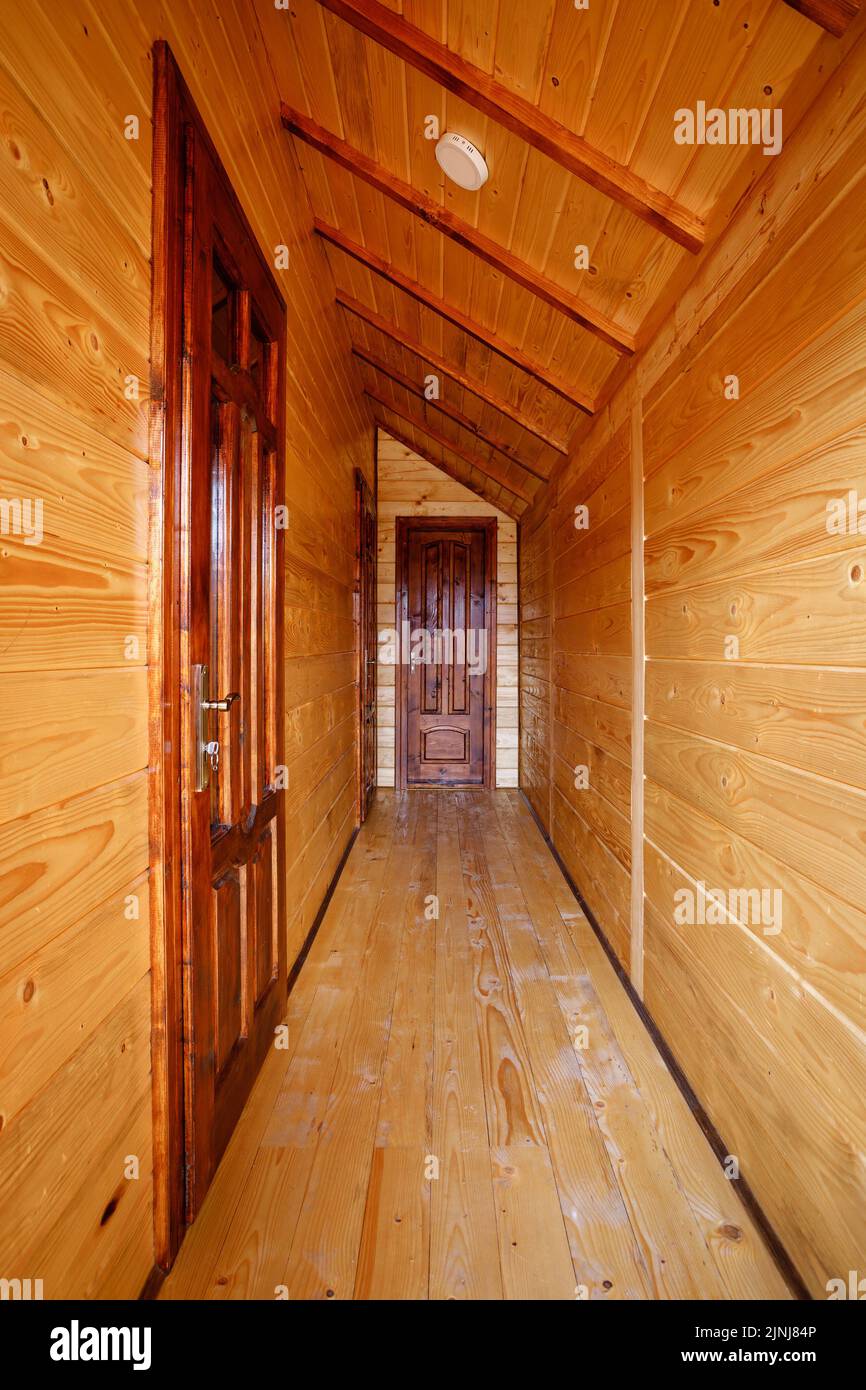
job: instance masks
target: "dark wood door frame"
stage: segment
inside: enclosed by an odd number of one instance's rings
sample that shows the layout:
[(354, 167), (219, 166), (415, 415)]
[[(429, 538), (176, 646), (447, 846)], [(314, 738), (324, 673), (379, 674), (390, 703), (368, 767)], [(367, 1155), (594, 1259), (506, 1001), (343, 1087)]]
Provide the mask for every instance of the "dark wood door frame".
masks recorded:
[(435, 517), (397, 516), (396, 521), (395, 554), (396, 568), (395, 594), (398, 635), (395, 691), (396, 725), (395, 788), (399, 790), (408, 790), (406, 701), (407, 693), (402, 647), (403, 622), (408, 621), (408, 582), (407, 543), (409, 531), (432, 531), (452, 529), (457, 531), (478, 530), (485, 535), (485, 612), (488, 634), (489, 658), (484, 680), (484, 787), (489, 789), (495, 786), (496, 714), (496, 614), (497, 560), (497, 517)]
[[(163, 1270), (170, 1268), (186, 1230), (187, 1097), (185, 1083), (185, 1028), (188, 1006), (184, 949), (187, 837), (182, 803), (189, 793), (193, 762), (190, 735), (190, 598), (187, 581), (190, 551), (190, 460), (185, 428), (184, 325), (190, 307), (185, 301), (185, 224), (190, 212), (187, 200), (189, 129), (219, 167), (219, 157), (166, 42), (156, 41), (153, 51), (154, 77), (150, 435), (149, 618), (150, 925), (152, 972), (152, 1021), (154, 1240), (156, 1266)], [(274, 647), (279, 653), (283, 646), (283, 531), (277, 529), (274, 542), (276, 577)], [(283, 502), (285, 417), (283, 405), (274, 424), (277, 458), (275, 507)], [(284, 796), (279, 795), (276, 817), (279, 883), (284, 882), (285, 822)], [(276, 729), (281, 748), (284, 708), (282, 681), (278, 673), (275, 688)], [(257, 242), (238, 200), (230, 195), (235, 213), (257, 249)], [(284, 342), (277, 366), (277, 380), (285, 380)], [(255, 252), (283, 302), (264, 257)]]
[[(357, 638), (358, 734), (357, 747), (358, 824), (364, 824), (375, 790), (377, 767), (377, 657), (376, 626), (377, 604), (377, 540), (376, 497), (363, 472), (355, 469), (356, 548), (356, 571), (355, 578)], [(372, 556), (368, 557), (365, 549), (370, 517), (372, 517)], [(368, 731), (368, 709), (372, 700), (373, 727), (371, 748)]]

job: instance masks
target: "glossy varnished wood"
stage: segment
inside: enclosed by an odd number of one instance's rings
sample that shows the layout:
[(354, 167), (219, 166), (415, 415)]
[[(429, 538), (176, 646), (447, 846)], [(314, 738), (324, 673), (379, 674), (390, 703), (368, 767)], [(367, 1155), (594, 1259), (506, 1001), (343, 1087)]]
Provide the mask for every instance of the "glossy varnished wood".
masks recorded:
[[(396, 518), (396, 606), (400, 638), (400, 659), (396, 667), (397, 787), (433, 785), (495, 785), (496, 594), (497, 522), (495, 517)], [(415, 663), (405, 648), (404, 633), (422, 630), (432, 635), (461, 632), (468, 652), (469, 632), (485, 635), (488, 656), (482, 673), (472, 674), (465, 659), (462, 664), (434, 652), (433, 661)]]
[[(177, 1051), (180, 1003), (148, 970), (149, 913), (176, 890), (181, 867), (176, 839), (160, 858), (156, 841), (174, 788), (168, 758), (160, 780), (158, 752), (179, 743), (176, 654), (159, 640), (158, 591), (174, 550), (158, 531), (148, 554), (148, 502), (160, 513), (172, 470), (162, 471), (164, 409), (182, 359), (177, 339), (163, 344), (159, 270), (151, 309), (151, 261), (160, 266), (167, 227), (159, 216), (167, 150), (154, 145), (154, 41), (167, 38), (264, 252), (289, 242), (293, 264), (279, 276), (288, 301), (288, 417), (276, 426), (286, 450), (285, 633), (273, 644), (285, 673), (287, 700), (281, 731), (291, 783), (280, 849), (285, 858), (287, 966), (302, 945), (354, 828), (356, 705), (352, 597), (354, 557), (353, 472), (359, 466), (372, 478), (372, 425), (324, 256), (311, 236), (308, 204), (286, 135), (269, 120), (281, 93), (260, 30), (270, 15), (251, 0), (229, 0), (216, 22), (202, 7), (138, 0), (131, 5), (35, 0), (29, 6), (0, 6), (0, 86), (9, 136), (8, 157), (0, 161), (0, 215), (6, 284), (0, 352), (0, 493), (44, 498), (45, 534), (41, 547), (3, 536), (2, 662), (10, 712), (0, 733), (0, 814), (6, 894), (0, 914), (0, 994), (9, 1004), (1, 1036), (0, 1243), (7, 1274), (34, 1272), (44, 1279), (45, 1297), (137, 1297), (157, 1260), (168, 1259), (181, 1211), (164, 1203), (161, 1175), (178, 1161), (151, 1132), (151, 1088), (157, 1117), (178, 1104), (163, 1084), (165, 1055)], [(139, 139), (123, 139), (126, 113), (140, 117)], [(129, 1154), (140, 1160), (137, 1179), (126, 1176)], [(178, 369), (161, 380), (161, 356)], [(154, 959), (164, 936), (156, 917)]]
[(414, 189), (341, 139), (283, 102), (281, 109), (281, 121), (285, 128), (399, 205), (476, 255), (510, 279), (597, 336), (618, 351), (631, 355), (635, 349), (634, 337), (579, 299), (542, 275), (531, 266), (420, 191)]
[(861, 11), (861, 0), (784, 0), (788, 5), (832, 34), (836, 37), (841, 37)]
[(652, 1043), (517, 793), (433, 791), (379, 792), (289, 1001), (288, 1047), (270, 1054), (198, 1220), (161, 1295), (168, 1298), (545, 1299), (786, 1298), (785, 1284)]
[[(397, 625), (396, 596), (396, 518), (418, 516), (495, 517), (497, 523), (496, 586), (496, 693), (495, 786), (515, 786), (517, 777), (517, 606), (516, 523), (506, 514), (481, 499), (404, 444), (380, 430), (378, 437), (379, 549), (378, 623), (385, 630)], [(380, 786), (394, 786), (396, 769), (396, 667), (382, 662), (377, 671), (379, 734), (377, 781)]]
[(317, 217), (313, 220), (316, 234), (325, 241), (419, 303), (491, 350), (532, 379), (577, 408), (591, 414), (595, 405), (589, 395), (576, 384), (528, 354), (518, 345), (485, 327), (447, 299), (433, 292), (370, 249), (354, 241), (340, 229)]
[(539, 110), (537, 106), (492, 80), (487, 73), (436, 41), (375, 0), (320, 0), (326, 7), (485, 114), (519, 136), (535, 148), (690, 251), (697, 252), (703, 244), (706, 230), (697, 216)]
[[(747, 107), (784, 104), (786, 140), (824, 81), (831, 58), (819, 30), (776, 0), (747, 0), (734, 23), (726, 7), (672, 0), (664, 7), (635, 4), (575, 8), (571, 0), (541, 0), (529, 7), (514, 0), (387, 6), (368, 0), (297, 0), (282, 24), (295, 37), (296, 57), (280, 64), (281, 96), (299, 138), (293, 143), (317, 217), (378, 260), (351, 259), (331, 241), (328, 254), (340, 289), (467, 377), (465, 400), (449, 382), (449, 402), (546, 473), (554, 461), (513, 426), (513, 408), (551, 438), (585, 436), (590, 425), (582, 409), (600, 411), (622, 379), (621, 349), (648, 343), (699, 263), (681, 247), (713, 241), (748, 188), (767, 167), (759, 148), (682, 146), (672, 138), (672, 113), (681, 107), (728, 105), (733, 91)], [(461, 131), (484, 155), (492, 175), (478, 193), (450, 185), (434, 160), (433, 117), (441, 130)], [(409, 376), (421, 375), (415, 362), (363, 330), (363, 344)], [(418, 287), (465, 319), (426, 314)], [(562, 312), (563, 303), (587, 308), (602, 337)], [(485, 332), (523, 353), (523, 363), (485, 344)], [(573, 393), (556, 395), (542, 379), (545, 372)], [(581, 243), (589, 249), (588, 262), (574, 256)], [(469, 392), (488, 387), (486, 404)], [(413, 289), (398, 289), (401, 272)]]
[(531, 498), (520, 483), (505, 480), (502, 473), (495, 464), (484, 460), (447, 439), (435, 427), (419, 417), (416, 412), (407, 411), (391, 402), (367, 386), (364, 393), (380, 410), (389, 412), (433, 443), (447, 449), (465, 464), (468, 469), (474, 469), (524, 502), (528, 502)]
[[(820, 42), (833, 75), (774, 168), (766, 170), (637, 366), (523, 520), (522, 780), (543, 817), (546, 776), (552, 788), (551, 837), (602, 929), (748, 1183), (809, 1293), (822, 1298), (837, 1269), (853, 1267), (864, 1237), (863, 1112), (852, 1099), (864, 1090), (864, 844), (866, 808), (862, 702), (866, 590), (862, 533), (826, 524), (834, 503), (862, 494), (866, 323), (862, 206), (866, 16), (859, 14), (843, 37)], [(709, 883), (740, 895), (753, 884), (773, 890), (779, 914), (775, 930), (739, 899), (718, 925), (689, 926), (676, 914), (683, 892), (700, 894)], [(718, 385), (733, 362), (743, 390), (730, 401)], [(573, 532), (574, 506), (589, 504), (591, 527)], [(576, 790), (572, 769), (587, 766), (590, 785)], [(554, 554), (545, 568), (545, 531)]]
[[(157, 828), (158, 862), (171, 858), (174, 875), (182, 878), (179, 915), (172, 895), (162, 902), (167, 938), (154, 952), (158, 1002), (177, 991), (174, 976), (163, 978), (165, 967), (182, 958), (184, 1165), (167, 1166), (177, 1147), (175, 1107), (157, 1108), (158, 1183), (173, 1219), (179, 1192), (185, 1192), (186, 1219), (194, 1217), (284, 1009), (286, 976), (283, 844), (284, 800), (275, 785), (283, 747), (282, 573), (284, 529), (276, 524), (284, 493), (285, 308), (282, 296), (171, 54), (161, 43), (157, 47), (157, 171), (159, 184), (155, 221), (166, 233), (158, 242), (156, 307), (166, 340), (154, 363), (159, 383), (182, 365), (182, 390), (165, 392), (162, 447), (154, 465), (169, 479), (163, 509), (153, 513), (152, 526), (163, 530), (163, 552), (180, 543), (165, 570), (151, 625), (172, 659), (163, 666), (165, 709), (180, 707), (179, 738), (153, 750), (161, 784), (171, 785)], [(211, 700), (234, 691), (237, 705), (205, 716), (205, 739), (218, 739), (219, 765), (210, 774), (210, 789), (197, 788), (197, 735), (193, 665), (209, 666)], [(175, 1095), (178, 1058), (161, 1050), (157, 1094)], [(227, 324), (224, 339), (215, 332), (212, 307), (224, 290)], [(173, 1220), (159, 1239), (169, 1255), (178, 1240)], [(158, 1038), (164, 1030), (164, 1006), (156, 1017)], [(183, 262), (182, 284), (176, 283), (176, 267)], [(182, 204), (183, 222), (171, 214)]]
[(376, 667), (378, 651), (377, 606), (377, 531), (376, 500), (362, 472), (356, 469), (356, 579), (359, 729), (358, 742), (358, 772), (359, 822), (366, 820), (376, 783), (377, 720), (376, 715)]
[[(563, 455), (568, 453), (567, 443), (545, 431), (543, 427), (521, 411), (519, 407), (493, 392), (480, 381), (467, 374), (456, 361), (444, 357), (428, 344), (423, 344), (400, 327), (344, 291), (337, 288), (336, 302), (377, 333), (409, 354), (434, 367), (446, 377), (517, 425), (523, 430), (541, 440), (558, 453)], [(528, 468), (526, 453), (524, 449), (521, 453), (521, 467)], [(542, 476), (533, 469), (536, 476)]]

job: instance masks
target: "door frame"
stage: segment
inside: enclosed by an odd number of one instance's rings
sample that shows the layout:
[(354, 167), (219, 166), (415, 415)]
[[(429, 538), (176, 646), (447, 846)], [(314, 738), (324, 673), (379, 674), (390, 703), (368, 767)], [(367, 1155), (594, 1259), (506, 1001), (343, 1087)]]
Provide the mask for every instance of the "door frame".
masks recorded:
[[(356, 630), (356, 664), (358, 729), (356, 767), (358, 806), (357, 826), (363, 825), (370, 807), (365, 805), (366, 780), (364, 763), (365, 715), (364, 700), (366, 667), (365, 636), (371, 609), (374, 616), (377, 610), (377, 575), (378, 519), (376, 492), (361, 469), (356, 468), (354, 474), (356, 535), (355, 554)], [(374, 523), (373, 580), (372, 592), (367, 592), (363, 559), (363, 509), (365, 497), (369, 497)], [(375, 723), (373, 782), (374, 794), (376, 785), (378, 740), (378, 695), (377, 666), (373, 666), (373, 703)]]
[[(185, 300), (186, 128), (191, 124), (220, 169), (224, 167), (166, 40), (157, 40), (153, 47), (153, 130), (152, 256), (149, 450), (150, 475), (148, 561), (149, 831), (152, 998), (151, 1040), (153, 1116), (154, 1253), (158, 1269), (170, 1269), (187, 1228), (187, 1107), (185, 1026), (188, 1010), (184, 964), (184, 924), (189, 885), (184, 883), (185, 839), (183, 800), (188, 791), (192, 760), (188, 744), (190, 688), (184, 677), (190, 614), (184, 578), (189, 558), (188, 478), (190, 465), (185, 437), (186, 402), (183, 377)], [(274, 641), (278, 652), (282, 652), (284, 623), (283, 530), (275, 536), (276, 596)], [(276, 423), (278, 456), (275, 507), (284, 501), (285, 394)], [(284, 713), (282, 662), (276, 661), (275, 713), (278, 744), (276, 761), (281, 762)], [(280, 795), (275, 824), (280, 881), (284, 879), (285, 798)], [(284, 305), (284, 300), (237, 196), (231, 195), (234, 207)], [(278, 371), (286, 372), (282, 341)]]
[[(496, 765), (496, 702), (497, 610), (496, 606), (498, 522), (495, 516), (471, 517), (450, 516), (438, 517), (409, 515), (396, 517), (395, 556), (395, 588), (397, 632), (397, 661), (395, 685), (396, 724), (395, 789), (403, 791), (416, 789), (408, 784), (408, 751), (406, 745), (408, 726), (405, 711), (409, 683), (405, 680), (402, 647), (403, 622), (408, 620), (408, 534), (413, 531), (446, 530), (477, 530), (485, 536), (485, 612), (488, 634), (489, 658), (484, 678), (483, 738), (484, 742), (484, 789), (495, 787)], [(435, 787), (425, 786), (423, 790), (435, 790)]]

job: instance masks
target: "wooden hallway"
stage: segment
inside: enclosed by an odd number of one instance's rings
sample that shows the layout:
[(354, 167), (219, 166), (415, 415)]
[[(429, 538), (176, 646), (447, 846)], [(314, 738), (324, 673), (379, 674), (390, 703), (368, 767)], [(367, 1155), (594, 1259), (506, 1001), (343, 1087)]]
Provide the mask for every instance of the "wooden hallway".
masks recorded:
[(777, 1299), (791, 1296), (758, 1229), (727, 1178), (516, 791), (379, 791), (289, 999), (286, 1047), (272, 1048), (203, 1206), (160, 1295), (172, 1299)]

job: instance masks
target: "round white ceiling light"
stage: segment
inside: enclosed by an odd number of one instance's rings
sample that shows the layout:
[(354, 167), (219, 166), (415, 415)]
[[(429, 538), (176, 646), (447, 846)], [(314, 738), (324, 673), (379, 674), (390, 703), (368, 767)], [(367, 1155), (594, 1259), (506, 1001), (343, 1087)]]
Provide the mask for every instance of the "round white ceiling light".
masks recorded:
[(435, 157), (440, 166), (448, 177), (459, 186), (470, 191), (478, 190), (486, 182), (489, 172), (486, 161), (474, 145), (463, 136), (454, 132), (445, 132), (438, 141), (435, 147)]

